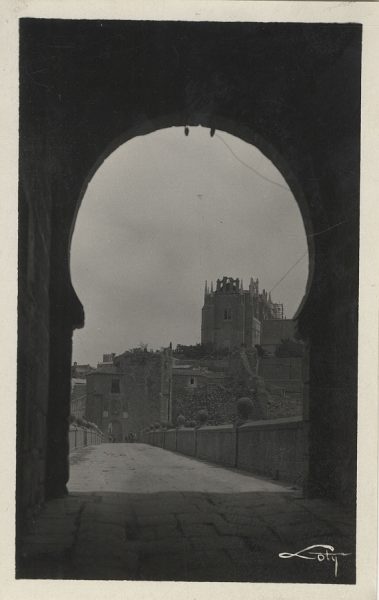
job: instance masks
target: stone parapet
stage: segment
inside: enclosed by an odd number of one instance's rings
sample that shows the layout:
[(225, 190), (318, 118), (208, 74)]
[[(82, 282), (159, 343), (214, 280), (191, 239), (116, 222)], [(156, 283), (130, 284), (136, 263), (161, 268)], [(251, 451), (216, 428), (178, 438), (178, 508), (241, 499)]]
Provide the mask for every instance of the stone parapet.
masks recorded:
[(198, 428), (182, 428), (166, 430), (153, 430), (140, 433), (141, 442), (226, 466), (234, 467), (267, 477), (301, 486), (306, 483), (308, 458), (307, 453), (307, 435), (308, 423), (299, 417), (256, 421), (249, 421), (237, 427), (229, 424), (217, 426), (206, 426)]

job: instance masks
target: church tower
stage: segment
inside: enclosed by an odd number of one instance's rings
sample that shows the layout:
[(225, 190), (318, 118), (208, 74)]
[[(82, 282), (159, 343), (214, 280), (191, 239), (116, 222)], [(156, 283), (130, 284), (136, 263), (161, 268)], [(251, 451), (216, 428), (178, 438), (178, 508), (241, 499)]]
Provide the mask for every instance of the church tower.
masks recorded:
[(259, 294), (259, 280), (251, 278), (248, 290), (244, 290), (242, 280), (225, 276), (221, 279), (217, 279), (215, 291), (211, 282), (210, 289), (206, 281), (204, 292), (204, 304), (202, 310), (202, 317), (201, 340), (202, 344), (210, 344), (216, 349), (229, 349), (238, 348), (242, 346), (251, 347), (261, 343), (261, 322), (265, 319), (277, 318), (274, 314), (274, 305), (271, 300), (271, 296), (264, 290)]

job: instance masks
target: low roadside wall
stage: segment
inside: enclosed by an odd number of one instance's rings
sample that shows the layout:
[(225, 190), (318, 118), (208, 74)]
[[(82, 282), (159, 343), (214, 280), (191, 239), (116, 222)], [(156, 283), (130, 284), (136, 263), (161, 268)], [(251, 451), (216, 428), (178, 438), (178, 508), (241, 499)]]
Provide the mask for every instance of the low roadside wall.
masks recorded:
[(305, 423), (299, 416), (289, 419), (278, 419), (267, 421), (250, 422), (238, 427), (238, 441), (236, 466), (241, 469), (289, 482), (301, 484), (305, 475), (306, 455), (306, 446)]
[(197, 457), (206, 460), (227, 466), (236, 466), (236, 435), (237, 429), (231, 425), (225, 425), (223, 426), (209, 426), (202, 427), (197, 430)]
[(164, 433), (164, 448), (168, 450), (175, 451), (176, 451), (177, 447), (176, 448), (177, 438), (177, 431), (176, 429), (172, 429), (170, 430), (166, 430)]
[(69, 451), (72, 452), (73, 450), (88, 446), (101, 444), (104, 440), (104, 435), (94, 430), (78, 427), (70, 426), (69, 433)]
[(143, 443), (152, 445), (226, 466), (237, 468), (285, 482), (300, 485), (304, 482), (306, 476), (307, 454), (307, 423), (300, 417), (293, 417), (273, 420), (249, 421), (238, 427), (232, 425), (212, 426), (205, 426), (198, 428), (186, 428), (166, 430), (155, 430), (141, 433), (140, 438)]
[(196, 429), (192, 428), (177, 429), (177, 446), (176, 450), (186, 455), (192, 456), (196, 456)]
[(152, 436), (153, 440), (152, 441), (152, 445), (160, 447), (163, 447), (164, 435), (164, 431), (162, 430), (155, 430), (152, 432)]

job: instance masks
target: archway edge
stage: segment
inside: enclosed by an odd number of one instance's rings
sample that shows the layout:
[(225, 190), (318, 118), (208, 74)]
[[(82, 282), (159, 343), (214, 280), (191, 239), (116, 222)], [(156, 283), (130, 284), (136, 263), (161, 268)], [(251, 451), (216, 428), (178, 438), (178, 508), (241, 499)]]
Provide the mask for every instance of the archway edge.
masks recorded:
[(77, 218), (81, 205), (89, 184), (96, 173), (108, 157), (112, 155), (121, 146), (135, 138), (149, 135), (157, 131), (176, 127), (180, 128), (191, 127), (201, 127), (223, 132), (233, 136), (257, 148), (279, 171), (288, 185), (289, 189), (299, 208), (303, 223), (307, 240), (308, 256), (308, 274), (305, 292), (293, 318), (297, 321), (301, 314), (309, 296), (312, 285), (315, 260), (315, 249), (313, 239), (314, 232), (306, 198), (300, 183), (284, 156), (263, 136), (254, 131), (251, 127), (226, 118), (213, 115), (211, 117), (197, 116), (184, 118), (176, 115), (162, 115), (152, 119), (142, 118), (106, 145), (103, 149), (89, 171), (81, 188), (75, 207), (71, 224), (68, 245), (68, 269), (73, 305), (80, 305), (83, 318), (82, 322), (73, 324), (73, 329), (84, 327), (84, 309), (72, 283), (71, 275), (70, 252), (73, 234)]
[[(111, 21), (20, 19), (20, 179), (18, 371), (18, 465), (17, 482), (19, 511), (36, 505), (40, 498), (63, 495), (68, 474), (67, 419), (69, 412), (72, 328), (83, 320), (82, 307), (70, 285), (69, 262), (69, 239), (82, 190), (95, 163), (104, 159), (106, 151), (129, 126), (167, 121), (163, 115), (172, 115), (171, 125), (215, 126), (254, 143), (265, 152), (257, 134), (264, 136), (286, 158), (304, 190), (312, 222), (315, 250), (313, 282), (299, 321), (300, 332), (310, 339), (310, 488), (314, 494), (355, 502), (356, 469), (357, 360), (359, 245), (360, 83), (361, 73), (362, 24), (341, 23), (259, 23)], [(221, 116), (238, 121), (238, 130), (230, 130)], [(287, 174), (286, 179), (299, 202), (300, 197)], [(41, 484), (41, 465), (38, 457), (47, 464)], [(34, 439), (41, 440), (41, 448), (34, 446)]]

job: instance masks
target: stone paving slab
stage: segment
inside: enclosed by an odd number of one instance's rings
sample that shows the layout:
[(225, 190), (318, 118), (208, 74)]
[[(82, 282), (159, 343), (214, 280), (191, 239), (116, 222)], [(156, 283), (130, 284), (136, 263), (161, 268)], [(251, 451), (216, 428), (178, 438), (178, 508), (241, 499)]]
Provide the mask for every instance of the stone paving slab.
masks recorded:
[[(45, 506), (31, 531), (23, 539), (18, 577), (33, 578), (141, 580), (216, 581), (253, 581), (332, 583), (354, 583), (354, 516), (345, 509), (324, 501), (304, 499), (299, 492), (291, 493), (284, 486), (281, 492), (267, 492), (261, 482), (250, 475), (251, 485), (242, 474), (241, 487), (230, 493), (230, 470), (224, 469), (225, 493), (220, 490), (222, 469), (218, 466), (216, 482), (213, 487), (213, 468), (209, 466), (207, 492), (203, 483), (204, 468), (201, 473), (201, 487), (193, 492), (177, 489), (183, 478), (183, 472), (177, 481), (173, 475), (167, 479), (167, 490), (163, 492), (161, 479), (156, 489), (147, 476), (143, 485), (139, 474), (134, 486), (132, 476), (122, 493), (119, 481), (115, 490), (87, 490), (85, 481), (81, 492), (76, 482), (73, 492), (66, 498), (50, 502)], [(140, 459), (143, 472), (145, 465), (157, 475), (165, 453), (154, 454), (149, 446), (146, 456), (139, 444), (118, 444), (116, 449), (96, 447), (96, 452), (83, 451), (83, 462), (77, 452), (72, 469), (78, 482), (80, 473), (93, 469), (87, 482), (94, 482), (97, 468), (125, 481), (122, 456), (125, 464), (132, 458), (135, 467)], [(280, 552), (296, 552), (310, 545), (323, 543), (335, 546), (336, 550), (352, 554), (340, 561), (338, 579), (334, 578), (334, 565), (298, 559), (284, 560), (279, 557)], [(168, 452), (169, 464), (189, 468), (188, 460)], [(117, 469), (104, 468), (115, 460)], [(238, 482), (237, 473), (233, 471), (233, 483)], [(190, 470), (193, 478), (195, 469), (192, 463)], [(163, 464), (162, 477), (168, 472)], [(99, 465), (95, 462), (101, 454)]]

